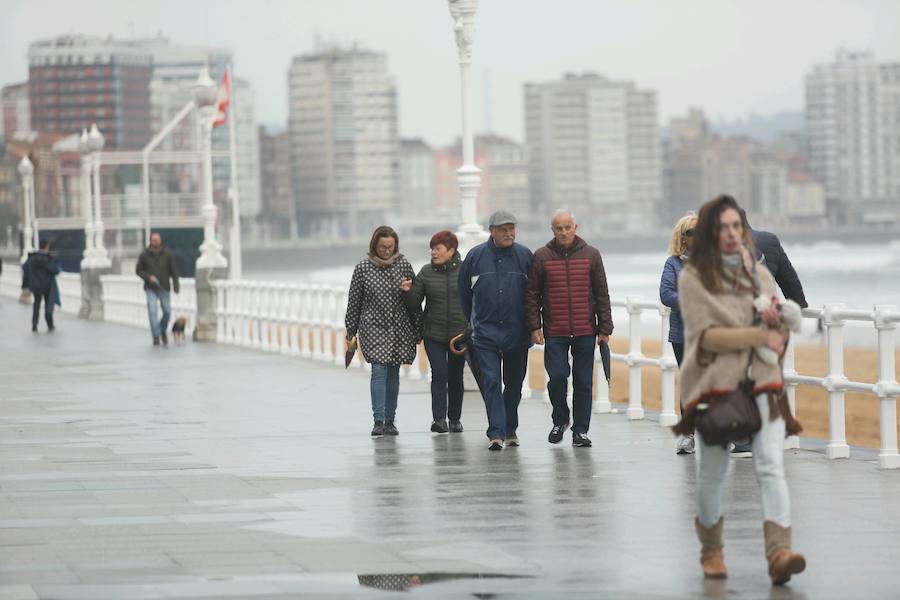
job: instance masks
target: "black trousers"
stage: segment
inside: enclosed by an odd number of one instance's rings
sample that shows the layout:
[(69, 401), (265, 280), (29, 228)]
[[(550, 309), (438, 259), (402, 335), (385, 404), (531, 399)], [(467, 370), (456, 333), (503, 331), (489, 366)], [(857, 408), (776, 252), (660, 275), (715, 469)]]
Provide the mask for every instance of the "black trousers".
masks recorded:
[(44, 302), (45, 308), (45, 316), (46, 322), (49, 328), (53, 328), (53, 305), (50, 299), (50, 291), (49, 289), (45, 291), (32, 291), (34, 299), (32, 319), (33, 328), (37, 327), (39, 320), (41, 303)]

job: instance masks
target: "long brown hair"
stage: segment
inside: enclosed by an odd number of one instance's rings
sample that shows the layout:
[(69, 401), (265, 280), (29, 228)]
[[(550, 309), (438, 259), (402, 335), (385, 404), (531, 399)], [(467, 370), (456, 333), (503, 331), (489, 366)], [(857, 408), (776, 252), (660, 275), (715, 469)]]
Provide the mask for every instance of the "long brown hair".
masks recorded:
[(699, 212), (698, 220), (694, 228), (694, 244), (689, 259), (689, 263), (697, 272), (704, 287), (715, 294), (721, 291), (720, 274), (722, 266), (721, 256), (718, 245), (720, 222), (722, 213), (729, 209), (735, 210), (740, 216), (743, 229), (742, 239), (744, 244), (755, 258), (755, 250), (750, 227), (744, 212), (733, 197), (729, 195), (721, 195), (703, 204)]
[(398, 235), (393, 228), (383, 225), (376, 228), (372, 235), (369, 245), (369, 256), (377, 256), (377, 251), (376, 251), (378, 242), (381, 238), (392, 237), (395, 242), (395, 249), (394, 254), (399, 253), (399, 239)]

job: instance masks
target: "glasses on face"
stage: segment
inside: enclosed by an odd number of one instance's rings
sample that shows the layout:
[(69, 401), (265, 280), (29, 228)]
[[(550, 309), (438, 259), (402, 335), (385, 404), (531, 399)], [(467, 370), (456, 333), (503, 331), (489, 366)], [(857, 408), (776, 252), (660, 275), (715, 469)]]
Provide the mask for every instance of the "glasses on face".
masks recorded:
[(690, 238), (694, 236), (694, 231), (693, 229), (689, 229), (684, 232), (684, 236)]

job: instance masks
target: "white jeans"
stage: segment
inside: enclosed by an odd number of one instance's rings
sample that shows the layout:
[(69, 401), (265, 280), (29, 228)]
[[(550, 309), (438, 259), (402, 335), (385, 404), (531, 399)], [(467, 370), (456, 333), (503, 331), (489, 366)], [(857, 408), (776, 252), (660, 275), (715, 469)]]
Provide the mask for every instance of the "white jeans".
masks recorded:
[[(752, 458), (756, 474), (761, 490), (764, 520), (772, 521), (783, 527), (790, 527), (790, 499), (784, 473), (783, 458), (784, 454), (785, 422), (780, 416), (773, 421), (769, 420), (769, 406), (767, 394), (760, 394), (755, 398), (760, 412), (762, 427), (752, 438)], [(707, 446), (702, 441), (702, 437), (698, 432), (697, 439), (701, 442), (696, 446), (699, 453), (698, 478), (697, 517), (704, 527), (713, 527), (721, 518), (721, 496), (730, 456), (730, 451), (720, 446)]]

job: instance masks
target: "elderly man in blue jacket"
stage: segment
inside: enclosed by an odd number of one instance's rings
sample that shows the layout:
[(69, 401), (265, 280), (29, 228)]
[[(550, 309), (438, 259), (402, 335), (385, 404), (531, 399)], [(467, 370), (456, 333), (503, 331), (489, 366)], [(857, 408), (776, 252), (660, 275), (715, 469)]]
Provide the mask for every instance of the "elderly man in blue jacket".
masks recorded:
[(508, 211), (499, 211), (492, 214), (489, 221), (490, 239), (469, 251), (459, 271), (459, 291), (462, 308), (472, 331), (471, 343), (474, 345), (482, 373), (482, 389), (489, 425), (487, 432), (490, 450), (501, 450), (505, 446), (517, 446), (518, 409), (531, 341), (525, 318), (524, 294), (533, 253), (525, 246), (515, 243), (517, 219)]

